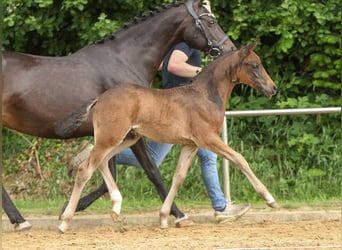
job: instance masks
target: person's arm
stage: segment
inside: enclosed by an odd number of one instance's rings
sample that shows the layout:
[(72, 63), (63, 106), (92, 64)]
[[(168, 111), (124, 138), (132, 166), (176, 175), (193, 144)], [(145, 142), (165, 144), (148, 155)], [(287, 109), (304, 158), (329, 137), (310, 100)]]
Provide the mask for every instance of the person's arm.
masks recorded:
[(159, 66), (158, 70), (162, 70), (163, 65), (163, 61), (162, 61)]
[(188, 56), (183, 52), (179, 50), (174, 50), (171, 55), (169, 61), (167, 70), (171, 73), (178, 76), (183, 77), (193, 78), (195, 76), (202, 70), (201, 67), (192, 66), (186, 62), (188, 60)]

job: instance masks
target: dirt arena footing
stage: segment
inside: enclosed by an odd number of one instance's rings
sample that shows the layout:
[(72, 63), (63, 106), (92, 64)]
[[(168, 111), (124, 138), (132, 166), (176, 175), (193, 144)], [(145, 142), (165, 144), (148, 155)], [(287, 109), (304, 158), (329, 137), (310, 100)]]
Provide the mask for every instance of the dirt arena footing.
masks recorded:
[[(238, 223), (246, 224), (268, 222), (266, 221), (277, 222), (302, 221), (313, 221), (318, 220), (322, 221), (329, 220), (341, 220), (341, 210), (336, 209), (332, 210), (297, 210), (291, 211), (287, 210), (251, 209), (250, 211), (238, 220)], [(74, 216), (70, 226), (70, 228), (93, 227), (104, 225), (115, 225), (110, 216), (109, 213), (104, 212), (103, 214), (95, 213), (97, 214), (85, 214), (79, 213)], [(158, 225), (159, 221), (159, 211), (155, 211), (151, 212), (145, 212), (133, 214), (122, 214), (121, 217), (122, 223), (129, 225)], [(43, 216), (35, 215), (26, 217), (27, 221), (31, 223), (34, 228), (47, 229), (56, 229), (60, 222), (58, 219), (58, 215), (54, 216)], [(185, 209), (184, 212), (196, 223), (215, 223), (215, 221), (212, 210), (196, 209)], [(4, 213), (2, 216), (2, 231), (13, 231), (14, 228)], [(174, 220), (172, 216), (170, 216), (170, 226)]]

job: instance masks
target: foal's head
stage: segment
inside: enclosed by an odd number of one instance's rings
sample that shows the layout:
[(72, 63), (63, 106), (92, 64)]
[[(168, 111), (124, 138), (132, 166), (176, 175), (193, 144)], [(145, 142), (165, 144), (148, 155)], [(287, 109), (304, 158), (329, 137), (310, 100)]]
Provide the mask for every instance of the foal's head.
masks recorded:
[(247, 46), (242, 47), (239, 51), (240, 60), (238, 74), (239, 82), (244, 83), (262, 92), (265, 96), (270, 97), (276, 94), (277, 87), (275, 85), (273, 81), (268, 74), (264, 68), (257, 54), (252, 50), (257, 46), (257, 41)]

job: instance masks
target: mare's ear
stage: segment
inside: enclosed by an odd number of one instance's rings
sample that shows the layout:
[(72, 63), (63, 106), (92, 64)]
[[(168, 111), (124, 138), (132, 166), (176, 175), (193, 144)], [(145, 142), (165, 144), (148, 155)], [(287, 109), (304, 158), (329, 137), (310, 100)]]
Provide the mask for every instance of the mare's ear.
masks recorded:
[(202, 5), (211, 13), (212, 13), (211, 8), (210, 1), (208, 0), (201, 0), (201, 5)]

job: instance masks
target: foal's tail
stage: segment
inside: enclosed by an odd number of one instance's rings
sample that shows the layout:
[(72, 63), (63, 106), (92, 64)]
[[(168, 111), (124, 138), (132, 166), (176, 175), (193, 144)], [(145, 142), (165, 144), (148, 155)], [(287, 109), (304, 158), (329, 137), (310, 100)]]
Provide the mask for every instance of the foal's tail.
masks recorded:
[(82, 123), (88, 119), (89, 115), (89, 114), (92, 109), (96, 104), (98, 100), (96, 99), (95, 99), (90, 102), (86, 103), (79, 108), (79, 109), (74, 112), (71, 113), (61, 120), (57, 122), (56, 123), (54, 127), (55, 131), (55, 133), (63, 138), (67, 138), (71, 136), (82, 124)]

